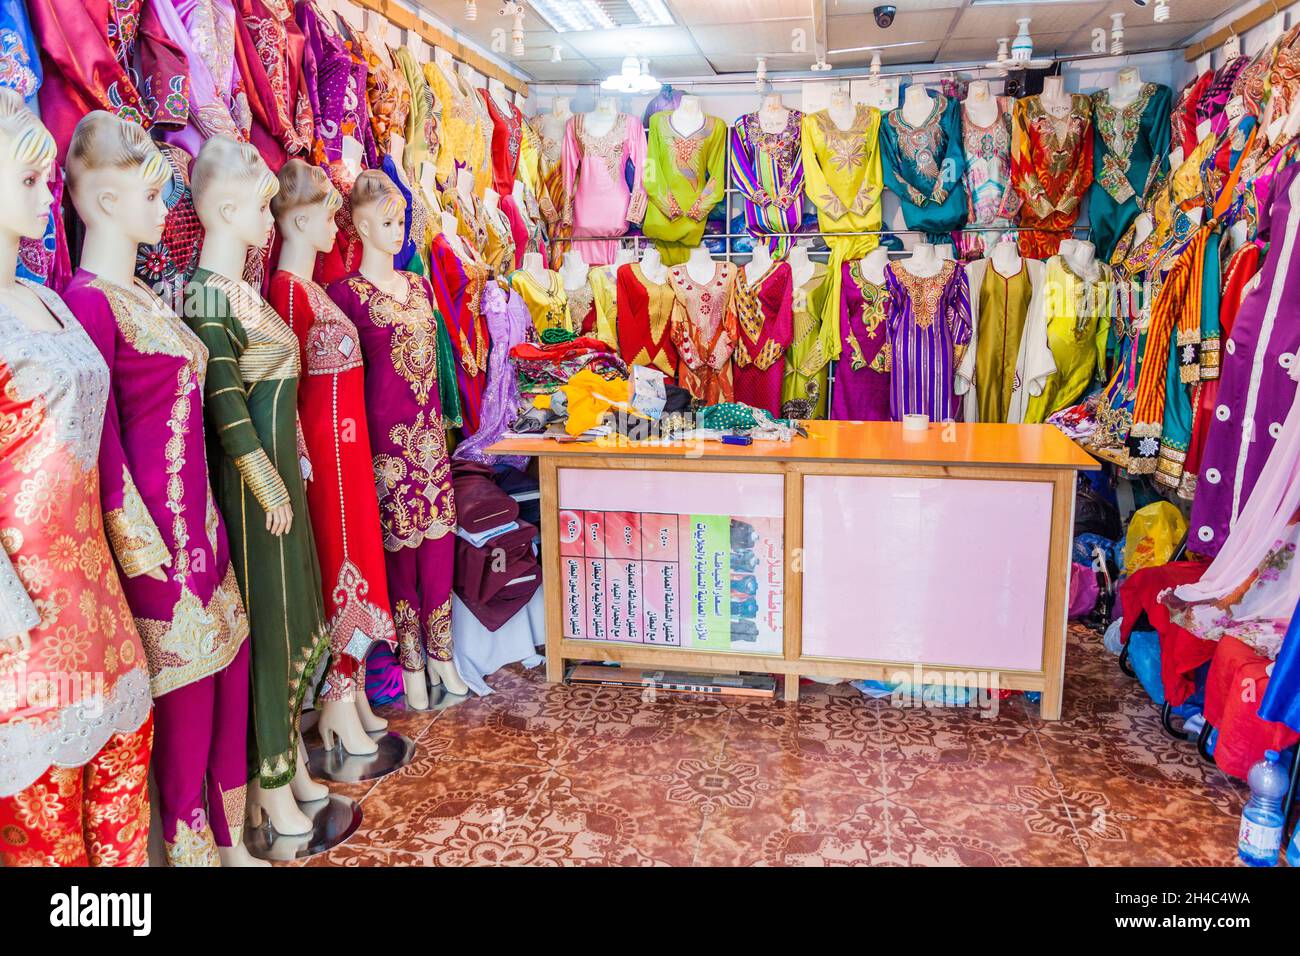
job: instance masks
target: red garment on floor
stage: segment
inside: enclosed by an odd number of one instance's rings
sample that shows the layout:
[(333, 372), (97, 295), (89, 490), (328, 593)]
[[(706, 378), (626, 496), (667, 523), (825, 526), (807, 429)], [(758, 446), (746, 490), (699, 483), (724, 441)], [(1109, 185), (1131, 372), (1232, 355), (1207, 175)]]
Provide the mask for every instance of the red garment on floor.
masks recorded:
[(1132, 631), (1143, 612), (1159, 637), (1161, 652), (1161, 675), (1166, 699), (1173, 707), (1184, 703), (1195, 689), (1194, 672), (1215, 655), (1215, 642), (1201, 639), (1170, 621), (1168, 608), (1156, 600), (1160, 593), (1170, 588), (1198, 581), (1209, 567), (1208, 562), (1178, 561), (1138, 570), (1120, 585), (1120, 600), (1123, 611), (1120, 634), (1121, 641), (1126, 644)]
[(1266, 671), (1269, 661), (1239, 639), (1229, 636), (1219, 640), (1210, 668), (1206, 688), (1205, 718), (1219, 731), (1214, 753), (1215, 763), (1226, 773), (1244, 780), (1252, 765), (1260, 760), (1268, 749), (1282, 751), (1300, 741), (1300, 734), (1282, 724), (1261, 719), (1257, 711), (1270, 681)]

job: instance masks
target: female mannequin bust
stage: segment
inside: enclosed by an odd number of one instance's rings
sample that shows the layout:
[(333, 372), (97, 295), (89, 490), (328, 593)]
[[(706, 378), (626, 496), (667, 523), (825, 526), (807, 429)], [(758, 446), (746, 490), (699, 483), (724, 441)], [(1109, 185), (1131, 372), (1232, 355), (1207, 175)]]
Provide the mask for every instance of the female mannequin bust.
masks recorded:
[(634, 262), (636, 261), (636, 254), (634, 249), (621, 246), (616, 250), (615, 259), (613, 265), (616, 268), (622, 265)]
[(657, 247), (652, 244), (647, 246), (640, 262), (640, 270), (647, 280), (657, 285), (662, 285), (668, 278), (668, 268), (662, 261), (661, 255)]
[(928, 119), (933, 108), (933, 100), (924, 84), (914, 83), (907, 87), (901, 109), (903, 119), (910, 125), (914, 127), (920, 126)]
[(1109, 92), (1109, 102), (1111, 106), (1116, 108), (1128, 106), (1135, 101), (1141, 92), (1143, 86), (1143, 82), (1139, 69), (1133, 65), (1119, 70), (1116, 83)]
[(997, 273), (1005, 278), (1010, 278), (1018, 274), (1022, 266), (1022, 260), (1015, 242), (1004, 241), (994, 245), (988, 257), (991, 261), (992, 266)]
[(989, 83), (984, 80), (977, 80), (970, 83), (965, 103), (965, 108), (970, 119), (973, 123), (983, 128), (991, 126), (998, 116), (999, 109), (996, 97), (993, 96)]
[[(72, 136), (66, 162), (69, 192), (85, 230), (79, 268), (64, 297), (109, 364), (112, 396), (101, 447), (101, 498), (128, 601), (146, 642), (155, 702), (153, 767), (167, 859), (172, 866), (258, 865), (241, 841), (244, 818), (228, 819), (225, 808), (245, 794), (247, 762), (248, 621), (232, 569), (226, 532), (210, 502), (202, 401), (204, 346), (168, 305), (134, 276), (138, 245), (160, 240), (167, 212), (162, 196), (170, 168), (142, 127), (101, 110), (83, 116)], [(155, 558), (147, 561), (141, 541), (159, 546)], [(194, 624), (195, 613), (207, 616), (205, 623)], [(157, 467), (167, 460), (165, 481)], [(211, 799), (203, 803), (206, 780)]]
[(830, 102), (827, 110), (830, 117), (835, 126), (843, 132), (851, 128), (856, 117), (856, 109), (848, 92), (837, 90), (831, 94)]
[(363, 247), (359, 274), (333, 283), (327, 292), (357, 326), (367, 361), (365, 403), (376, 473), (421, 476), (418, 483), (385, 479), (379, 497), (389, 592), (398, 639), (407, 706), (413, 709), (429, 708), (427, 681), (457, 695), (469, 692), (453, 664), (450, 617), (455, 515), (437, 379), (435, 299), (427, 282), (421, 276), (395, 269), (394, 258), (404, 241), (404, 199), (394, 184), (381, 171), (369, 170), (359, 177), (350, 197), (352, 220)]
[[(205, 142), (190, 172), (195, 209), (205, 231), (197, 271), (187, 290), (184, 319), (209, 348), (205, 408), (209, 434), (218, 436), (222, 457), (212, 465), (215, 498), (226, 520), (237, 579), (250, 622), (253, 718), (257, 773), (248, 797), (254, 823), (266, 818), (281, 836), (309, 833), (313, 825), (295, 803), (295, 795), (322, 796), (324, 788), (312, 784), (303, 764), (298, 723), (310, 676), (329, 647), (319, 572), (309, 522), (297, 520), (307, 509), (298, 449), (297, 394), (300, 371), (299, 345), (293, 333), (255, 290), (240, 279), (249, 250), (262, 244), (274, 224), (269, 205), (279, 186), (254, 147), (219, 135)], [(249, 352), (259, 356), (256, 362), (239, 362)]]
[(339, 741), (348, 754), (370, 755), (379, 748), (366, 732), (385, 729), (388, 722), (370, 712), (364, 686), (366, 654), (376, 640), (393, 641), (395, 629), (390, 615), (369, 440), (365, 417), (364, 377), (358, 330), (312, 279), (318, 255), (333, 249), (342, 198), (322, 170), (293, 158), (279, 172), (280, 189), (271, 204), (282, 241), (277, 272), (271, 281), (270, 302), (302, 343), (303, 376), (299, 387), (299, 412), (308, 454), (317, 469), (307, 493), (330, 625), (330, 658), (324, 688), (318, 699), (320, 714), (318, 729), (327, 749)]
[(790, 111), (783, 104), (780, 94), (776, 93), (770, 93), (764, 97), (758, 113), (760, 126), (766, 132), (772, 134), (782, 133), (788, 123)]
[(800, 289), (811, 279), (815, 271), (815, 264), (809, 257), (807, 247), (801, 243), (796, 243), (791, 249), (787, 259), (792, 269), (792, 284), (795, 289)]
[[(5, 547), (0, 547), (0, 673), (13, 674), (30, 665), (33, 679), (66, 641), (64, 631), (78, 634), (79, 669), (103, 678), (93, 697), (37, 701), (0, 695), (0, 814), (8, 837), (0, 842), (0, 864), (147, 865), (147, 826), (112, 841), (91, 821), (116, 804), (129, 820), (148, 820), (149, 800), (144, 771), (149, 759), (151, 693), (144, 651), (120, 587), (104, 535), (98, 491), (100, 438), (109, 391), (109, 372), (96, 346), (55, 293), (16, 277), (19, 241), (45, 235), (53, 197), (47, 185), (57, 154), (54, 139), (14, 90), (0, 88), (0, 361), (8, 379), (0, 394), (0, 418), (23, 423), (23, 440), (0, 444), (0, 525), (6, 529)], [(29, 807), (48, 808), (50, 795), (81, 804), (82, 813), (56, 815), (33, 827)], [(36, 514), (17, 506), (24, 486), (40, 479), (47, 492)], [(57, 545), (76, 547), (77, 562), (51, 561)], [(73, 596), (57, 617), (48, 613), (59, 591)], [(52, 568), (46, 575), (18, 574), (24, 565)], [(138, 783), (126, 783), (125, 769), (138, 770)], [(108, 708), (121, 709), (117, 719), (104, 719)]]
[(885, 269), (889, 262), (889, 255), (888, 250), (878, 245), (868, 253), (861, 261), (860, 270), (864, 278), (874, 284), (879, 285), (883, 283), (885, 278)]
[(450, 52), (442, 47), (434, 47), (433, 54), (434, 63), (441, 68), (450, 78), (454, 69), (454, 61)]
[(935, 244), (921, 242), (914, 246), (911, 256), (901, 262), (902, 266), (912, 275), (922, 278), (928, 278), (937, 275), (943, 266), (943, 258)]
[(1068, 114), (1073, 106), (1072, 97), (1065, 92), (1063, 76), (1050, 76), (1045, 78), (1043, 91), (1040, 100), (1044, 110), (1054, 117), (1061, 118)]
[[(539, 285), (546, 286), (550, 281), (551, 271), (545, 268), (543, 258), (540, 253), (530, 252), (524, 254), (521, 265), (522, 270), (530, 275)], [(580, 257), (566, 256), (563, 265), (568, 266), (571, 260)]]
[(460, 200), (468, 204), (472, 204), (475, 197), (474, 192), (474, 174), (469, 170), (465, 168), (459, 168), (456, 174), (456, 192)]
[(745, 276), (751, 286), (761, 279), (772, 266), (773, 261), (770, 250), (765, 242), (757, 242), (754, 247), (750, 262), (745, 265)]
[[(559, 270), (566, 291), (571, 291), (581, 288), (587, 284), (590, 268), (588, 264), (579, 256), (566, 256)], [(539, 262), (532, 265), (540, 265), (541, 255), (535, 254), (526, 254), (525, 259), (529, 255), (536, 255)], [(526, 268), (528, 263), (524, 263)]]
[(598, 138), (607, 134), (611, 131), (618, 116), (618, 109), (617, 100), (612, 97), (600, 97), (597, 101), (595, 110), (587, 115), (583, 121), (585, 130), (591, 135)]
[(671, 116), (671, 122), (674, 129), (679, 135), (688, 136), (702, 128), (705, 123), (705, 117), (698, 97), (691, 95), (684, 95)]
[(1082, 277), (1091, 278), (1096, 273), (1095, 248), (1094, 244), (1088, 241), (1069, 238), (1060, 242), (1059, 253), (1075, 274)]
[(698, 284), (703, 284), (711, 281), (716, 273), (716, 265), (708, 249), (701, 245), (693, 248), (690, 253), (686, 265), (686, 270), (691, 279)]
[(572, 102), (570, 97), (561, 96), (553, 99), (550, 111), (540, 115), (539, 119), (540, 133), (545, 139), (558, 144), (563, 141), (566, 125), (573, 115), (571, 107)]

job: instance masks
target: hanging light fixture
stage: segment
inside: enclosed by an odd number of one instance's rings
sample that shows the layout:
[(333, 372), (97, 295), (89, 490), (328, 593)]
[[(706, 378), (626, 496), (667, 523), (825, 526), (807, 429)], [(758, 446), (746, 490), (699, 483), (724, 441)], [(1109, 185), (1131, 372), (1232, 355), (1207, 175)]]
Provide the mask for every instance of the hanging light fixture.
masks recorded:
[(514, 15), (511, 36), (511, 41), (512, 45), (511, 50), (513, 55), (518, 56), (523, 56), (526, 51), (524, 40), (524, 32), (523, 27), (524, 15), (521, 7), (517, 7)]
[(1111, 42), (1110, 55), (1115, 56), (1122, 55), (1123, 51), (1123, 41), (1124, 33), (1123, 29), (1124, 13), (1118, 12), (1111, 15), (1112, 22), (1111, 33)]
[(561, 53), (561, 47), (558, 45), (553, 45), (552, 48), (551, 63), (557, 63), (562, 61)]
[(873, 77), (877, 77), (881, 74), (882, 62), (881, 54), (879, 50), (873, 51), (870, 66), (870, 72)]
[(611, 75), (601, 83), (602, 89), (623, 93), (633, 94), (654, 92), (660, 88), (660, 82), (649, 73), (649, 61), (629, 55), (623, 59), (619, 73)]
[(1165, 23), (1169, 18), (1170, 14), (1168, 0), (1156, 0), (1153, 13), (1154, 23)]
[(466, 20), (471, 21), (477, 20), (477, 5), (476, 0), (465, 0), (464, 16)]
[(997, 39), (998, 48), (995, 60), (986, 63), (986, 67), (990, 69), (999, 71), (999, 73), (1005, 75), (1009, 62), (1009, 50), (1010, 38), (1005, 37)]
[(764, 92), (766, 86), (767, 74), (767, 57), (758, 57), (755, 75), (755, 89), (760, 93)]

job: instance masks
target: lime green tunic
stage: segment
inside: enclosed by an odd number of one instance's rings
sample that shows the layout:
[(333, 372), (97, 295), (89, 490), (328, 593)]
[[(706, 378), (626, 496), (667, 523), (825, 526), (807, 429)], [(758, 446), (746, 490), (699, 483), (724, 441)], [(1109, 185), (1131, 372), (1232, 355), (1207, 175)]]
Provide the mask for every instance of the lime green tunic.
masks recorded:
[(725, 188), (725, 147), (728, 128), (722, 120), (707, 115), (701, 129), (683, 136), (671, 124), (672, 111), (662, 111), (651, 116), (647, 159), (644, 174), (645, 190), (649, 201), (642, 226), (645, 237), (655, 240), (665, 264), (676, 265), (686, 261), (691, 250), (700, 244), (708, 214), (723, 197)]

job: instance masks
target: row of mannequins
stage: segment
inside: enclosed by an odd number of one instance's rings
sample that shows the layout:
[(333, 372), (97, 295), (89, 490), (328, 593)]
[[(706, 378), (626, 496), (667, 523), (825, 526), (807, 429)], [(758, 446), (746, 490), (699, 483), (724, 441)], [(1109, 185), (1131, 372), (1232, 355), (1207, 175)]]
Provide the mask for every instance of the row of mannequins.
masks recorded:
[[(363, 250), (356, 271), (323, 288), (312, 279), (320, 255), (334, 248), (341, 198), (322, 170), (292, 159), (274, 176), (254, 147), (220, 135), (206, 140), (190, 172), (194, 209), (204, 228), (197, 269), (178, 300), (165, 301), (133, 275), (139, 246), (159, 241), (169, 166), (142, 127), (100, 110), (81, 118), (66, 149), (66, 189), (85, 230), (78, 270), (62, 295), (14, 274), (18, 243), (43, 234), (50, 216), (55, 140), (17, 94), (0, 89), (0, 240), (10, 267), (0, 277), (0, 723), (0, 862), (4, 864), (143, 864), (150, 819), (146, 769), (153, 767), (167, 859), (175, 865), (253, 865), (240, 837), (247, 817), (284, 835), (308, 833), (312, 824), (299, 806), (328, 792), (307, 774), (298, 721), (305, 703), (314, 701), (324, 742), (369, 754), (385, 721), (371, 713), (364, 689), (365, 655), (377, 641), (396, 646), (409, 707), (427, 707), (429, 683), (466, 693), (451, 658), (450, 602), (456, 517), (439, 393), (434, 293), (426, 279), (393, 268), (403, 237), (404, 199), (392, 180), (378, 170), (361, 173), (351, 192), (349, 213)], [(240, 278), (249, 254), (274, 228), (281, 243), (267, 297)]]
[(569, 99), (561, 98), (533, 121), (552, 166), (562, 220), (584, 260), (593, 265), (612, 264), (617, 239), (635, 224), (658, 246), (665, 263), (681, 263), (703, 236), (705, 218), (723, 197), (729, 137), (731, 177), (744, 196), (747, 230), (779, 257), (788, 250), (800, 225), (805, 195), (817, 209), (819, 223), (840, 263), (864, 255), (875, 241), (869, 236), (834, 236), (881, 230), (880, 192), (887, 188), (898, 197), (907, 228), (928, 234), (932, 242), (949, 242), (955, 231), (963, 258), (970, 258), (1010, 234), (1027, 256), (1048, 257), (1071, 235), (1086, 194), (1093, 240), (1105, 260), (1138, 211), (1138, 201), (1165, 172), (1170, 141), (1171, 90), (1142, 80), (1137, 68), (1120, 70), (1114, 88), (1089, 95), (1067, 93), (1061, 77), (1047, 77), (1042, 94), (1017, 99), (995, 95), (987, 81), (974, 81), (962, 102), (916, 82), (905, 88), (901, 103), (855, 104), (845, 92), (834, 93), (827, 108), (807, 115), (786, 107), (778, 94), (768, 94), (757, 111), (741, 116), (729, 130), (722, 120), (706, 115), (698, 98), (687, 94), (675, 108), (651, 115), (647, 131), (636, 118), (618, 111), (615, 99), (600, 99), (593, 113), (571, 114)]

